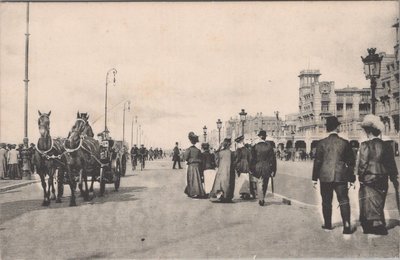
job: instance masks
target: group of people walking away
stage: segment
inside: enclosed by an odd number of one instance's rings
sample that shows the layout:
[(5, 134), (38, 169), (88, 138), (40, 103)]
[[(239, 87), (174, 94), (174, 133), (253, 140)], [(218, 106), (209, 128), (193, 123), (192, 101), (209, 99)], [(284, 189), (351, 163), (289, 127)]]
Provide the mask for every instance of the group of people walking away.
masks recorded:
[(185, 150), (184, 158), (188, 165), (187, 174), (187, 185), (184, 192), (191, 198), (209, 198), (213, 202), (232, 202), (235, 192), (235, 182), (237, 186), (236, 189), (242, 199), (254, 199), (258, 198), (260, 207), (265, 205), (265, 196), (267, 189), (269, 178), (275, 176), (276, 172), (276, 159), (273, 142), (266, 141), (266, 131), (261, 130), (258, 135), (260, 139), (253, 147), (244, 143), (244, 136), (240, 136), (234, 140), (237, 144), (236, 152), (231, 151), (231, 138), (225, 138), (215, 153), (211, 153), (209, 143), (202, 143), (202, 151), (195, 146), (199, 141), (199, 137), (191, 131), (188, 136), (192, 146)]
[(384, 126), (379, 117), (372, 115), (366, 115), (361, 125), (369, 140), (362, 142), (356, 158), (348, 141), (338, 136), (338, 128), (340, 124), (337, 118), (333, 116), (326, 118), (326, 129), (329, 134), (329, 136), (319, 141), (316, 150), (312, 176), (312, 180), (315, 188), (319, 180), (322, 200), (322, 209), (324, 221), (323, 229), (328, 231), (333, 229), (331, 220), (333, 191), (335, 191), (340, 207), (341, 214), (343, 225), (343, 234), (352, 234), (356, 228), (351, 228), (350, 217), (350, 206), (348, 194), (348, 189), (354, 186), (355, 178), (356, 173), (360, 182), (359, 197), (360, 214), (359, 218), (364, 234), (388, 235), (384, 213), (384, 208), (388, 187), (388, 178), (392, 181), (398, 198), (398, 193), (399, 183), (397, 178), (398, 172), (394, 158), (393, 150), (390, 143), (384, 141), (379, 137), (384, 128)]

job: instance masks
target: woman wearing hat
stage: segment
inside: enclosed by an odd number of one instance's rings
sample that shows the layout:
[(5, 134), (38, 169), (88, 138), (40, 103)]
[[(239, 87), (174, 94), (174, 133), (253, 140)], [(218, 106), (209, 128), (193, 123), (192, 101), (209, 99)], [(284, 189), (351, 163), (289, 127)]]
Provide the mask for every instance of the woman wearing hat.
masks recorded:
[(185, 160), (188, 164), (187, 173), (187, 185), (185, 189), (185, 193), (192, 198), (205, 198), (206, 194), (203, 188), (202, 181), (201, 163), (202, 163), (201, 155), (201, 151), (194, 145), (199, 142), (199, 137), (192, 132), (190, 132), (188, 136), (192, 146), (185, 150), (184, 155)]
[(251, 152), (244, 144), (244, 137), (243, 135), (236, 138), (235, 141), (238, 147), (235, 154), (235, 166), (238, 177), (236, 185), (239, 194), (242, 199), (250, 199), (250, 194), (256, 195), (250, 191), (251, 187), (250, 186), (250, 177), (249, 173), (250, 171), (249, 167), (251, 160)]
[(0, 179), (4, 179), (6, 177), (7, 163), (6, 164), (7, 158), (7, 150), (5, 148), (6, 145), (4, 143), (0, 143)]
[(360, 214), (360, 222), (365, 234), (388, 235), (384, 214), (384, 208), (388, 187), (388, 177), (393, 182), (394, 186), (398, 188), (398, 181), (397, 179), (398, 173), (394, 157), (393, 151), (390, 145), (379, 138), (384, 126), (379, 117), (372, 115), (366, 115), (361, 125), (369, 140), (361, 143), (357, 159), (358, 171), (360, 186), (359, 194)]
[(220, 147), (217, 153), (216, 158), (216, 163), (218, 168), (215, 179), (213, 187), (210, 193), (210, 200), (214, 202), (231, 202), (233, 197), (235, 184), (234, 158), (233, 154), (230, 150), (231, 142), (231, 138), (225, 138)]
[(10, 179), (18, 179), (20, 178), (18, 161), (19, 161), (19, 153), (16, 149), (16, 145), (15, 144), (11, 146), (11, 150), (8, 153), (8, 159), (7, 157), (9, 168), (9, 175)]
[(208, 143), (203, 143), (202, 146), (203, 153), (202, 154), (202, 168), (204, 172), (204, 187), (206, 194), (209, 194), (212, 188), (215, 178), (216, 173), (215, 170), (216, 165), (215, 160), (215, 156), (214, 154), (210, 152), (210, 147)]

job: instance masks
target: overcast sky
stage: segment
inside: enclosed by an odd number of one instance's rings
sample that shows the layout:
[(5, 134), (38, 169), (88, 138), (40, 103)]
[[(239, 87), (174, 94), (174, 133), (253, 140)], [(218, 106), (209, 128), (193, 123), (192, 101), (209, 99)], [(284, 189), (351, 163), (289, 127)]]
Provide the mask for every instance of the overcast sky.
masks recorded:
[[(347, 87), (368, 87), (369, 83), (364, 78), (360, 56), (365, 56), (367, 47), (375, 47), (380, 51), (392, 53), (395, 42), (395, 31), (392, 27), (398, 15), (398, 2), (318, 2), (190, 3), (31, 3), (30, 8), (29, 102), (29, 138), (35, 143), (39, 135), (37, 125), (37, 110), (44, 112), (51, 110), (51, 136), (66, 136), (75, 120), (77, 111), (88, 112), (95, 132), (100, 132), (104, 127), (104, 97), (106, 72), (113, 67), (118, 70), (115, 86), (109, 84), (109, 128), (114, 139), (122, 139), (123, 100), (131, 100), (131, 112), (127, 114), (126, 138), (130, 143), (131, 117), (136, 115), (152, 145), (170, 148), (176, 140), (186, 144), (189, 130), (201, 134), (203, 125), (207, 125), (209, 129), (216, 128), (215, 122), (219, 118), (224, 121), (235, 115), (244, 107), (251, 115), (261, 111), (264, 115), (273, 115), (273, 111), (278, 110), (283, 114), (298, 112), (298, 72), (303, 69), (321, 69), (321, 80), (335, 81), (336, 88)], [(26, 3), (0, 3), (0, 122), (0, 141), (20, 142), (23, 137), (25, 18)]]

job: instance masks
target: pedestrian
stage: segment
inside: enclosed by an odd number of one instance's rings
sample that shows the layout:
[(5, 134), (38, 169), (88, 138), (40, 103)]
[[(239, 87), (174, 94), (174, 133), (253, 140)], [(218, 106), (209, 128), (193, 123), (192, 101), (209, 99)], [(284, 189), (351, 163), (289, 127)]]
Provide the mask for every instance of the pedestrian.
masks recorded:
[(359, 195), (360, 216), (359, 220), (363, 229), (364, 234), (388, 235), (384, 213), (384, 209), (388, 188), (388, 176), (398, 191), (399, 185), (398, 178), (398, 172), (394, 158), (393, 150), (390, 143), (385, 143), (379, 136), (384, 129), (384, 125), (378, 116), (372, 115), (366, 115), (361, 125), (369, 140), (361, 143), (357, 159), (357, 171), (360, 184)]
[(177, 162), (178, 164), (179, 169), (182, 169), (180, 161), (181, 161), (180, 152), (180, 150), (178, 146), (178, 141), (177, 143), (176, 141), (175, 146), (173, 150), (173, 156), (172, 161), (173, 159), (173, 165), (172, 169), (176, 169), (175, 168)]
[(202, 154), (202, 168), (204, 172), (203, 174), (204, 176), (204, 187), (206, 194), (209, 194), (212, 188), (215, 178), (216, 173), (215, 171), (216, 165), (215, 160), (215, 156), (214, 154), (210, 152), (210, 145), (207, 143), (203, 143), (202, 146), (203, 153)]
[(331, 220), (332, 212), (332, 207), (333, 191), (335, 191), (339, 203), (343, 225), (343, 234), (351, 234), (353, 231), (350, 224), (350, 207), (348, 193), (348, 189), (354, 185), (355, 177), (353, 170), (355, 161), (354, 155), (350, 143), (346, 140), (338, 136), (340, 122), (338, 120), (335, 116), (326, 117), (326, 129), (329, 134), (329, 136), (319, 141), (317, 145), (312, 175), (313, 185), (315, 189), (319, 179), (320, 187), (320, 191), (322, 199), (322, 209), (324, 220), (324, 224), (322, 228), (327, 231), (332, 230), (332, 224)]
[(236, 171), (238, 178), (236, 184), (237, 189), (238, 193), (242, 199), (250, 199), (250, 195), (253, 194), (253, 198), (255, 198), (255, 193), (250, 191), (252, 188), (250, 184), (250, 173), (251, 151), (245, 146), (244, 141), (244, 137), (243, 135), (236, 138), (235, 141), (237, 143), (237, 147), (235, 157), (235, 161)]
[(6, 144), (4, 143), (0, 143), (0, 179), (4, 179), (6, 177), (7, 165), (7, 150), (5, 148)]
[(210, 193), (210, 200), (213, 202), (232, 202), (233, 194), (234, 196), (235, 179), (234, 155), (230, 149), (231, 143), (231, 138), (225, 138), (220, 147), (217, 151), (216, 155), (216, 159), (217, 171), (213, 187)]
[(252, 162), (250, 167), (252, 175), (257, 179), (257, 188), (259, 204), (261, 206), (265, 206), (265, 197), (270, 177), (275, 177), (277, 168), (276, 156), (274, 150), (274, 145), (272, 141), (266, 141), (267, 134), (265, 130), (260, 130), (258, 134), (259, 139), (253, 147), (251, 155), (252, 157)]
[(192, 146), (186, 149), (184, 156), (186, 162), (188, 166), (187, 171), (187, 185), (185, 189), (185, 194), (192, 198), (205, 198), (206, 194), (203, 188), (203, 175), (201, 167), (202, 159), (201, 151), (194, 145), (199, 142), (199, 137), (192, 132), (190, 132), (188, 136)]
[(139, 150), (136, 144), (131, 148), (130, 154), (131, 156), (132, 171), (134, 171), (136, 168), (137, 164), (138, 154)]
[(19, 153), (16, 149), (16, 145), (11, 145), (11, 149), (8, 153), (8, 157), (7, 159), (9, 167), (8, 170), (10, 179), (18, 179), (22, 178), (20, 177), (19, 164), (18, 166), (19, 160)]
[(141, 169), (142, 171), (145, 167), (145, 163), (147, 154), (147, 150), (142, 143), (140, 150), (139, 148), (139, 157), (141, 165)]

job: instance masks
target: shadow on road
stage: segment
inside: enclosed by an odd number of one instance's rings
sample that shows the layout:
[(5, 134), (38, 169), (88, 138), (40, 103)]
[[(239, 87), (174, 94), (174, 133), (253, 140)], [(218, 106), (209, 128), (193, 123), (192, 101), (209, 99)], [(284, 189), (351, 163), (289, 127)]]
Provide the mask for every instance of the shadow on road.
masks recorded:
[[(0, 204), (0, 225), (7, 221), (29, 212), (39, 210), (47, 210), (65, 208), (69, 208), (69, 202), (70, 196), (62, 197), (62, 203), (55, 203), (55, 201), (51, 201), (51, 203), (49, 207), (42, 206), (42, 199), (24, 200), (8, 202)], [(83, 198), (78, 196), (79, 192), (77, 192), (77, 196), (76, 201), (78, 207), (83, 205), (98, 204), (113, 202), (134, 201), (139, 199), (135, 197), (135, 193), (144, 191), (147, 187), (120, 187), (118, 192), (106, 188), (106, 192), (104, 197), (97, 197), (97, 194), (99, 194), (99, 190), (95, 188), (94, 197), (91, 193), (91, 201), (83, 201)]]

